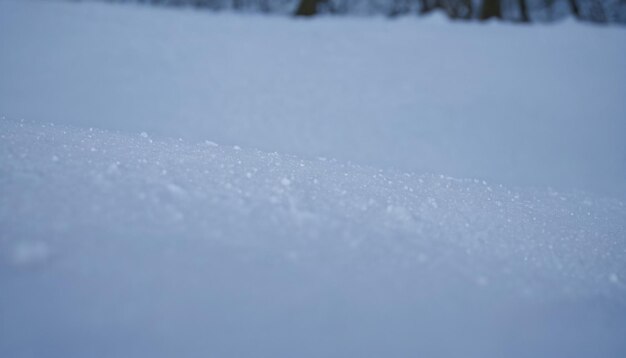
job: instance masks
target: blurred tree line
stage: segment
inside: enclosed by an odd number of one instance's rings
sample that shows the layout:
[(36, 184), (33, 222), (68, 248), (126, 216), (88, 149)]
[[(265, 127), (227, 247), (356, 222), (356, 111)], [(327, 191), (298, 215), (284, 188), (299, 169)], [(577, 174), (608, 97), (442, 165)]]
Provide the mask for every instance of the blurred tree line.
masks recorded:
[(453, 20), (477, 20), (481, 21), (492, 19), (524, 23), (553, 21), (571, 15), (579, 20), (597, 23), (619, 23), (626, 24), (626, 0), (106, 0), (112, 2), (130, 2), (174, 6), (187, 6), (215, 10), (224, 10), (228, 9), (237, 11), (291, 14), (298, 16), (313, 16), (321, 14), (332, 14), (343, 15), (354, 14), (365, 15), (380, 14), (392, 17), (412, 14), (425, 15), (439, 10)]

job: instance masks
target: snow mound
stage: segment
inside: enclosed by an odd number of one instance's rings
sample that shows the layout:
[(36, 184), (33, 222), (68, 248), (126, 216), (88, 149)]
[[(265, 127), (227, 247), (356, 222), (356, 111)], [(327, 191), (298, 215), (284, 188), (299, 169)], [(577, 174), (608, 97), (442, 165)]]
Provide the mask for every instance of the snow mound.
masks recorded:
[(510, 188), (477, 180), (384, 171), (325, 158), (312, 160), (207, 142), (193, 143), (153, 137), (148, 133), (124, 134), (107, 131), (1, 120), (0, 125), (0, 343), (0, 356), (99, 357), (130, 356), (308, 357), (453, 356), (621, 356), (626, 350), (621, 333), (626, 327), (626, 208), (622, 202), (578, 193)]

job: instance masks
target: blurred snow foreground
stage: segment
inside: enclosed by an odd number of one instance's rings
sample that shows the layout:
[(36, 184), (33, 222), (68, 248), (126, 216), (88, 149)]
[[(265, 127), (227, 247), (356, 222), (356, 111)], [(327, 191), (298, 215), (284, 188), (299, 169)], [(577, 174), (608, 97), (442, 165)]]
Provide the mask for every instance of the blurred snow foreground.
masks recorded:
[(87, 4), (0, 1), (0, 357), (622, 357), (626, 355), (626, 185), (625, 140), (626, 32), (620, 29), (588, 27), (569, 23), (551, 27), (478, 26), (384, 21), (378, 19), (302, 22), (271, 18), (221, 16)]

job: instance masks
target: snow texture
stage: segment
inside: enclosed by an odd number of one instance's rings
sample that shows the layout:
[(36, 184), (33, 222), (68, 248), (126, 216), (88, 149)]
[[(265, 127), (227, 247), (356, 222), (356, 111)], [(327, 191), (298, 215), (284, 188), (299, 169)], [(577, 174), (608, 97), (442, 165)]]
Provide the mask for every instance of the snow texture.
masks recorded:
[(4, 1), (0, 1), (0, 334), (0, 357), (622, 357), (626, 355), (626, 174), (625, 147), (626, 31), (567, 23), (548, 27), (450, 24), (433, 18), (424, 22), (372, 19), (299, 21), (268, 17), (218, 15), (88, 3), (78, 4)]
[(624, 352), (626, 253), (626, 209), (621, 202), (551, 191), (513, 190), (475, 180), (389, 172), (323, 159), (309, 161), (283, 155), (204, 144), (187, 144), (178, 140), (154, 140), (144, 134), (132, 136), (102, 131), (4, 121), (0, 125), (2, 259), (0, 305), (3, 315), (0, 348), (3, 356), (169, 356), (176, 354), (199, 356), (404, 356), (416, 354), (462, 356), (617, 356)]

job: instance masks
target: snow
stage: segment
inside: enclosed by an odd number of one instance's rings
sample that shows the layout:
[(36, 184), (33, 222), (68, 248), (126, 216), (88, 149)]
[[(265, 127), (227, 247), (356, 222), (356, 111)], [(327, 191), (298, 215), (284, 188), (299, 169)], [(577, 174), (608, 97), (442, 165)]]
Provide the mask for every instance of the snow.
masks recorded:
[(452, 24), (440, 20), (320, 19), (312, 21), (179, 11), (107, 4), (1, 0), (0, 5), (0, 357), (433, 357), (623, 357), (626, 353), (626, 203), (626, 103), (626, 33), (622, 28), (589, 26), (572, 23), (532, 27), (523, 26)]
[[(2, 232), (0, 265), (2, 321), (0, 352), (4, 356), (169, 356), (173, 353), (195, 356), (315, 356), (437, 354), (456, 356), (549, 356), (557, 354), (617, 356), (624, 352), (623, 336), (626, 286), (618, 279), (626, 274), (626, 208), (621, 201), (544, 190), (514, 189), (473, 180), (385, 171), (332, 160), (306, 160), (254, 150), (181, 143), (165, 139), (149, 142), (137, 135), (2, 120), (1, 124), (0, 225)], [(51, 162), (50, 152), (60, 159)]]
[(546, 26), (453, 23), (405, 18), (395, 21), (379, 18), (321, 18), (310, 21), (285, 18), (199, 12), (161, 8), (103, 4), (0, 0), (0, 114), (13, 118), (139, 133), (195, 141), (209, 140), (224, 144), (292, 154), (305, 158), (327, 157), (388, 169), (483, 179), (513, 186), (536, 186), (589, 191), (608, 196), (626, 196), (625, 124), (626, 110), (626, 28), (604, 27), (567, 22)]

